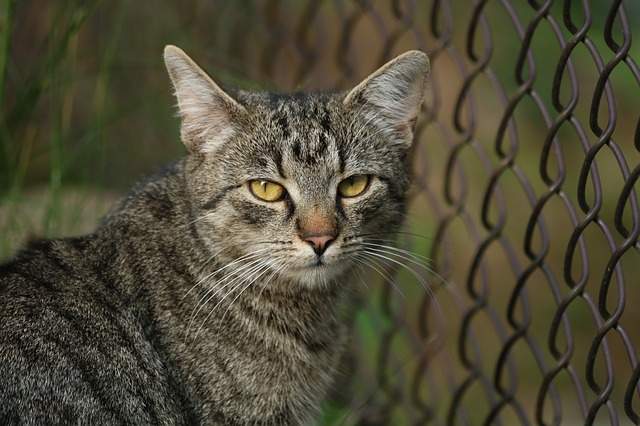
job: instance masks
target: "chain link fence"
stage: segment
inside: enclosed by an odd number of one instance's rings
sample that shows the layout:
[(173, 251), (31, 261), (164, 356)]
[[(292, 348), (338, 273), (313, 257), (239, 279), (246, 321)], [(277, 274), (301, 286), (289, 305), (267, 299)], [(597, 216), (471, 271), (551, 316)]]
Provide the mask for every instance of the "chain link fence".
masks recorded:
[[(7, 118), (15, 109), (23, 121), (12, 120), (3, 138), (30, 142), (6, 148), (7, 167), (24, 163), (44, 145), (51, 152), (80, 150), (102, 160), (99, 167), (88, 161), (65, 165), (57, 181), (103, 173), (101, 183), (133, 179), (124, 171), (115, 176), (106, 165), (134, 164), (135, 158), (149, 159), (161, 151), (173, 155), (178, 149), (158, 150), (158, 140), (177, 139), (175, 122), (149, 130), (147, 111), (126, 123), (126, 134), (108, 124), (114, 119), (102, 100), (129, 107), (152, 93), (167, 93), (165, 116), (171, 103), (160, 60), (161, 44), (174, 43), (184, 48), (219, 80), (248, 89), (321, 90), (348, 88), (391, 57), (413, 47), (428, 52), (432, 62), (431, 86), (417, 132), (415, 151), (415, 188), (405, 230), (400, 235), (401, 247), (412, 252), (406, 268), (390, 260), (362, 278), (361, 309), (352, 315), (356, 334), (336, 393), (324, 411), (326, 424), (552, 425), (556, 424), (640, 424), (640, 365), (636, 346), (640, 344), (640, 214), (637, 183), (640, 176), (640, 69), (636, 63), (640, 50), (632, 41), (632, 30), (640, 32), (640, 3), (634, 0), (302, 0), (208, 1), (112, 3), (69, 20), (90, 19), (77, 37), (59, 32), (75, 56), (73, 67), (97, 75), (95, 93), (76, 77), (72, 91), (57, 88), (49, 105), (81, 104), (52, 126), (39, 114), (24, 113), (49, 85), (22, 93), (19, 67), (9, 70)], [(77, 140), (74, 123), (80, 128), (89, 121), (96, 124), (91, 137), (105, 143), (57, 145), (36, 133), (50, 125), (59, 139)], [(33, 36), (21, 23), (43, 6), (38, 2), (16, 3), (14, 43), (29, 45)], [(45, 70), (53, 68), (63, 56), (46, 56)], [(28, 69), (19, 53), (25, 49), (13, 49), (15, 62)], [(24, 126), (38, 116), (39, 130)], [(98, 118), (83, 117), (92, 104)], [(136, 133), (136, 144), (118, 144)], [(95, 64), (90, 59), (99, 52), (105, 53)], [(164, 104), (151, 96), (151, 108)], [(145, 61), (141, 52), (154, 51)], [(372, 283), (381, 276), (384, 286)]]
[[(266, 36), (258, 54), (257, 74), (279, 87), (308, 88), (310, 81), (323, 87), (345, 88), (397, 53), (412, 47), (430, 53), (433, 69), (430, 93), (418, 131), (416, 155), (416, 193), (403, 245), (432, 260), (432, 271), (425, 274), (432, 292), (408, 290), (417, 281), (397, 267), (386, 277), (387, 284), (364, 308), (377, 340), (373, 355), (362, 336), (368, 328), (360, 325), (350, 369), (357, 372), (349, 388), (351, 410), (340, 420), (344, 423), (379, 424), (620, 424), (640, 422), (640, 364), (637, 358), (638, 331), (640, 214), (637, 183), (640, 172), (640, 70), (632, 57), (631, 28), (638, 25), (639, 5), (621, 1), (405, 1), (305, 2), (294, 7), (281, 1), (267, 1), (256, 8), (255, 18), (263, 21)], [(229, 36), (239, 68), (251, 57), (245, 34)]]

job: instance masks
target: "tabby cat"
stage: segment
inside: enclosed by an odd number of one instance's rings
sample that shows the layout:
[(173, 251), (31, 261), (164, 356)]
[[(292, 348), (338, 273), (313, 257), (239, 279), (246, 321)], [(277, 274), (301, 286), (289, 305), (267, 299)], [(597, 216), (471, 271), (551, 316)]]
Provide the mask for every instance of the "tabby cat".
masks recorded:
[(163, 56), (176, 94), (181, 121), (181, 136), (189, 155), (134, 188), (89, 236), (32, 242), (0, 269), (0, 424), (312, 424), (331, 386), (346, 339), (345, 313), (350, 309), (348, 291), (356, 285), (351, 275), (360, 255), (371, 242), (386, 240), (402, 224), (409, 181), (409, 152), (429, 70), (428, 57), (420, 51), (410, 51), (387, 63), (348, 93), (283, 94), (224, 91), (180, 49), (168, 45)]

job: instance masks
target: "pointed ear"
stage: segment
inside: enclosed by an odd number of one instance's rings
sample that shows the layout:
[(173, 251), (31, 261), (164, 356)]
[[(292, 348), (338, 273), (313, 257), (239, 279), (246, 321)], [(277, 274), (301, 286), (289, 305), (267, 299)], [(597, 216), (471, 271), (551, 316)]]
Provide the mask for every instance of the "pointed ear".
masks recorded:
[(363, 113), (363, 118), (376, 125), (388, 133), (390, 138), (407, 146), (411, 145), (413, 138), (413, 131), (424, 97), (424, 93), (430, 69), (429, 59), (426, 54), (420, 51), (412, 50), (399, 56), (384, 65), (351, 90), (344, 99), (343, 103), (354, 110)]
[(174, 87), (181, 119), (181, 139), (190, 152), (212, 152), (230, 138), (236, 130), (238, 118), (247, 112), (242, 106), (226, 93), (182, 50), (174, 46), (169, 45), (164, 48), (164, 62)]

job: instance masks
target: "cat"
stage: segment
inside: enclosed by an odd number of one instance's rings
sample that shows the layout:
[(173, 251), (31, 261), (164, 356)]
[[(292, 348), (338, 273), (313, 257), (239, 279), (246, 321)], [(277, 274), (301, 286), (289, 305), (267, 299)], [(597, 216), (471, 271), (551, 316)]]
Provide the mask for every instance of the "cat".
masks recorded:
[(332, 385), (348, 335), (344, 318), (351, 308), (354, 267), (369, 243), (386, 240), (402, 225), (410, 179), (410, 154), (415, 125), (422, 104), (429, 73), (428, 55), (410, 50), (387, 63), (348, 92), (283, 94), (224, 90), (178, 47), (166, 46), (163, 57), (176, 95), (186, 156), (135, 187), (103, 220), (91, 235), (33, 242), (0, 268), (0, 424), (312, 424)]

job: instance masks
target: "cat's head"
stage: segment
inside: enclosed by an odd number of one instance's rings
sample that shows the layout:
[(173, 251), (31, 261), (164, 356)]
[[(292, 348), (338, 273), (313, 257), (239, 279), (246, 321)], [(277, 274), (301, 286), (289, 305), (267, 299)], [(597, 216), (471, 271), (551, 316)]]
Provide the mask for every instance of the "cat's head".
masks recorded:
[(189, 152), (187, 173), (195, 219), (193, 227), (224, 263), (237, 262), (227, 268), (248, 279), (263, 283), (276, 275), (310, 286), (329, 281), (355, 265), (366, 261), (365, 251), (375, 250), (375, 243), (387, 244), (403, 220), (410, 174), (408, 157), (429, 71), (428, 57), (420, 51), (410, 51), (387, 63), (349, 92), (283, 95), (268, 93), (225, 92), (180, 49), (169, 45), (163, 54), (176, 94), (181, 120), (181, 137)]

